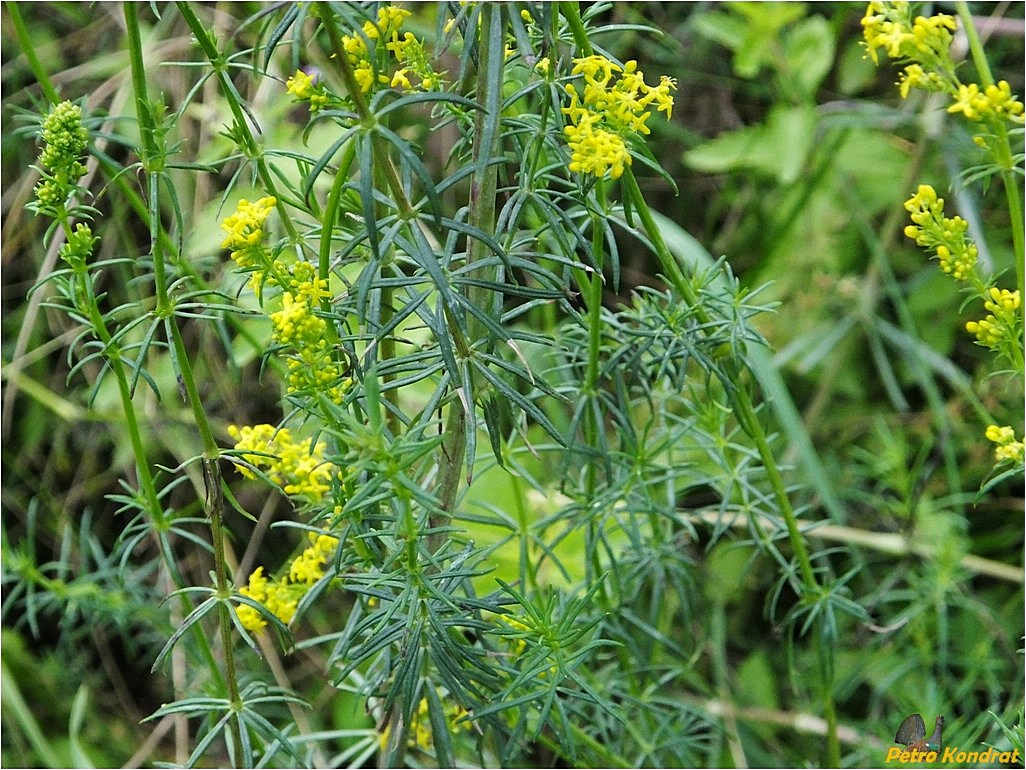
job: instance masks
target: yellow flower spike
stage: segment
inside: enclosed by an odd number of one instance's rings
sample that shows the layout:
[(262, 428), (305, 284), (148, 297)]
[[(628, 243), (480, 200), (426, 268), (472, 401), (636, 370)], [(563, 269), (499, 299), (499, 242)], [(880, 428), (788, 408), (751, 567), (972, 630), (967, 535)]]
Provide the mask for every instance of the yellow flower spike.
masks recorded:
[(939, 197), (930, 185), (920, 185), (915, 194), (904, 204), (914, 225), (906, 226), (904, 231), (907, 237), (915, 240), (918, 245), (935, 250), (943, 272), (951, 275), (957, 280), (967, 280), (974, 268), (978, 255), (978, 248), (966, 235), (968, 223), (960, 217), (944, 217), (944, 199)]

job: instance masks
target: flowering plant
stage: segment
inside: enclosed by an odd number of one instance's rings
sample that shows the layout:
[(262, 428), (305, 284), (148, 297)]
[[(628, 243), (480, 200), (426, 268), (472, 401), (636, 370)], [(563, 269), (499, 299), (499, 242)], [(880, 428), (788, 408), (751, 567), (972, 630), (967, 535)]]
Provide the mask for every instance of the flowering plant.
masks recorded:
[[(802, 323), (824, 282), (805, 273), (828, 229), (869, 231), (872, 207), (838, 206), (873, 187), (901, 217), (904, 198), (838, 154), (851, 118), (818, 101), (855, 68), (834, 43), (861, 53), (843, 7), (813, 10), (800, 4), (730, 4), (721, 8), (517, 3), (406, 4), (337, 2), (211, 7), (183, 2), (153, 12), (135, 3), (101, 6), (91, 35), (123, 35), (124, 60), (99, 56), (53, 83), (20, 3), (5, 5), (22, 53), (10, 70), (32, 75), (32, 87), (9, 90), (25, 124), (12, 148), (26, 184), (12, 184), (4, 228), (31, 269), (5, 398), (53, 418), (42, 432), (17, 412), (13, 446), (43, 451), (4, 453), (16, 479), (5, 486), (4, 617), (17, 635), (82, 662), (94, 648), (112, 682), (98, 698), (91, 678), (68, 702), (69, 758), (47, 750), (27, 703), (7, 694), (32, 665), (5, 679), (5, 702), (36, 763), (273, 766), (668, 766), (873, 763), (864, 753), (842, 759), (842, 745), (873, 746), (862, 681), (914, 681), (902, 689), (878, 684), (868, 697), (904, 711), (904, 692), (933, 692), (907, 661), (938, 639), (937, 680), (963, 682), (956, 627), (981, 648), (1007, 643), (1007, 619), (971, 596), (974, 575), (999, 583), (993, 603), (1010, 601), (1019, 575), (964, 532), (955, 454), (945, 454), (945, 495), (929, 482), (935, 447), (862, 454), (847, 439), (865, 423), (844, 409), (798, 412), (805, 372), (788, 371), (797, 341), (772, 354), (763, 330)], [(1005, 178), (1023, 110), (1009, 85), (980, 77), (974, 87), (950, 58), (954, 17), (916, 18), (908, 6), (873, 3), (865, 24), (868, 55), (900, 57), (905, 98), (942, 99), (991, 160), (965, 180)], [(924, 184), (906, 204), (911, 238), (976, 302), (963, 347), (1022, 374), (1021, 289), (993, 270), (973, 217)], [(678, 63), (683, 35), (658, 33), (644, 13), (682, 20), (729, 49), (747, 96), (723, 111), (700, 106), (726, 80)], [(1023, 462), (1020, 435), (983, 394), (973, 403), (1006, 484)], [(656, 205), (720, 232), (762, 232), (766, 242), (716, 261)], [(743, 119), (772, 92), (766, 120), (709, 141), (706, 154), (674, 150), (700, 142), (694, 119), (709, 112)], [(105, 713), (112, 700), (124, 707), (130, 751), (88, 733), (87, 713)], [(798, 275), (803, 295), (774, 316), (755, 283)], [(1022, 659), (1005, 654), (990, 668), (976, 700), (1007, 715), (993, 694)], [(881, 387), (898, 406), (878, 434), (919, 423), (901, 404), (902, 369)], [(924, 342), (880, 314), (872, 343), (889, 334), (933, 366)], [(922, 388), (938, 421), (957, 408), (925, 384)], [(777, 273), (733, 275), (750, 253)], [(844, 303), (847, 318), (869, 319), (869, 301)], [(873, 265), (862, 283), (870, 298), (887, 266)], [(691, 176), (682, 164), (703, 156), (711, 177)], [(793, 226), (808, 207), (816, 239)], [(858, 462), (880, 470), (847, 484)], [(836, 346), (819, 334), (805, 356)], [(962, 684), (933, 688), (950, 700)]]
[[(994, 82), (971, 25), (974, 61), (982, 83), (962, 83), (950, 50), (957, 25), (955, 17), (945, 14), (913, 17), (912, 4), (905, 2), (871, 2), (862, 21), (866, 47), (874, 62), (878, 62), (878, 48), (883, 48), (889, 58), (907, 63), (901, 75), (900, 93), (906, 99), (913, 88), (943, 93), (950, 99), (946, 112), (961, 115), (984, 130), (974, 138), (993, 160), (987, 173), (1000, 175), (1008, 202), (1012, 226), (1013, 254), (1024, 254), (1023, 215), (1016, 172), (1022, 173), (1010, 143), (1011, 129), (1024, 123), (1024, 103), (1012, 94), (1008, 81)], [(984, 301), (987, 317), (966, 322), (966, 330), (1011, 367), (1011, 371), (1020, 381), (1024, 378), (1022, 293), (1024, 276), (1022, 259), (1017, 259), (1017, 288), (1010, 290), (993, 285), (997, 276), (982, 276), (977, 266), (978, 246), (967, 236), (968, 224), (961, 216), (945, 217), (944, 202), (930, 185), (921, 185), (905, 205), (913, 224), (907, 226), (904, 233), (919, 245), (934, 252), (944, 273), (965, 284), (968, 292)], [(990, 424), (985, 433), (988, 440), (996, 443), (995, 456), (998, 465), (1012, 464), (1012, 471), (1021, 473), (1024, 459), (1022, 439), (1016, 439), (1013, 427)], [(961, 8), (963, 21), (969, 18)]]

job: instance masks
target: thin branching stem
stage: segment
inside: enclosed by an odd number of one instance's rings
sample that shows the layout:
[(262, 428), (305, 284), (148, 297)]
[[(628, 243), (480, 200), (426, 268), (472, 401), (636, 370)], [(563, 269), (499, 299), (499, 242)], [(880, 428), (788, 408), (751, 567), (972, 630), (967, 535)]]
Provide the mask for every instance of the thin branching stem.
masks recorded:
[[(149, 181), (148, 216), (150, 227), (150, 245), (153, 263), (157, 313), (163, 319), (172, 347), (178, 375), (186, 393), (203, 446), (203, 477), (206, 490), (204, 509), (209, 520), (215, 567), (215, 587), (220, 597), (227, 599), (231, 593), (225, 557), (226, 541), (222, 522), (223, 510), (222, 482), (219, 461), (220, 451), (205, 412), (195, 380), (188, 351), (182, 338), (168, 289), (164, 247), (164, 240), (160, 238), (160, 179), (164, 166), (163, 131), (158, 136), (154, 118), (150, 109), (137, 11), (134, 3), (125, 3), (125, 11), (131, 69), (139, 126), (144, 140), (141, 160)], [(236, 707), (241, 706), (234, 656), (234, 637), (230, 615), (233, 610), (226, 601), (218, 605), (219, 632), (225, 664), (225, 683), (229, 700)], [(242, 743), (239, 720), (231, 719), (229, 729), (233, 746), (232, 756), (240, 757)]]
[[(729, 394), (739, 423), (754, 443), (764, 467), (777, 504), (785, 523), (805, 591), (815, 595), (821, 590), (804, 539), (798, 527), (796, 515), (790, 501), (781, 472), (740, 371), (725, 365), (723, 370), (730, 381), (724, 382)], [(624, 175), (626, 193), (630, 198), (646, 232), (651, 240), (661, 267), (673, 286), (692, 307), (700, 323), (704, 325), (710, 321), (707, 311), (699, 304), (697, 293), (668, 248), (654, 219), (631, 169), (626, 168)], [(827, 756), (830, 766), (840, 766), (840, 746), (837, 736), (837, 722), (832, 690), (832, 652), (828, 650), (820, 657), (820, 684), (825, 716), (828, 724)], [(813, 643), (820, 647), (824, 646), (817, 623)]]

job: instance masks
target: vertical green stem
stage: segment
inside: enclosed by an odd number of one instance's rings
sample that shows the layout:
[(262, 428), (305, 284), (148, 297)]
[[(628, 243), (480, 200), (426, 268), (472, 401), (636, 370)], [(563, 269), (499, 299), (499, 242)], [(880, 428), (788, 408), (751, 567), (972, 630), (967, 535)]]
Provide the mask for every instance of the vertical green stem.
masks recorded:
[[(815, 595), (820, 589), (805, 542), (798, 527), (796, 515), (788, 497), (783, 478), (740, 371), (726, 364), (723, 369), (725, 377), (724, 385), (729, 393), (737, 420), (755, 445), (766, 472), (780, 513), (784, 520), (805, 591)], [(708, 314), (698, 301), (698, 295), (666, 245), (643, 196), (631, 169), (628, 167), (623, 175), (625, 194), (629, 196), (646, 232), (651, 240), (662, 269), (679, 294), (695, 309), (696, 317), (703, 325), (710, 320)], [(818, 650), (820, 685), (824, 711), (828, 724), (828, 765), (837, 767), (840, 762), (840, 746), (837, 733), (836, 711), (833, 700), (832, 648), (822, 640), (818, 624), (813, 635), (813, 644)]]
[(278, 194), (274, 176), (270, 173), (260, 145), (253, 133), (244, 110), (239, 101), (239, 95), (229, 75), (227, 59), (217, 48), (212, 36), (203, 25), (195, 14), (190, 4), (186, 2), (178, 2), (176, 6), (211, 65), (216, 79), (219, 84), (234, 118), (234, 128), (240, 149), (246, 157), (253, 161), (262, 185), (266, 191), (276, 199), (276, 208), (291, 242), (298, 245), (302, 243), (289, 212), (285, 207), (283, 197)]
[[(471, 179), (468, 224), (486, 233), (493, 233), (495, 226), (498, 171), (496, 164), (490, 162), (498, 150), (504, 61), (504, 13), (502, 5), (484, 4), (480, 8), (482, 37), (479, 49), (476, 95), (480, 108), (475, 117), (475, 140), (472, 162), (475, 169)], [(466, 414), (465, 408), (474, 409), (473, 403), (464, 406), (462, 400), (454, 399), (449, 408), (443, 441), (440, 449), (438, 495), (441, 509), (449, 513), (454, 510), (466, 457), (469, 430), (475, 430), (473, 416)], [(467, 349), (457, 340), (457, 349), (464, 355), (472, 355), (475, 342), (485, 349), (490, 345), (487, 330), (477, 319), (469, 318), (468, 323), (469, 339)], [(470, 238), (467, 247), (467, 261), (469, 266), (490, 256), (489, 246), (480, 240)], [(467, 289), (468, 300), (486, 312), (492, 297), (488, 289), (472, 286)]]
[[(994, 135), (990, 147), (996, 163), (1001, 170), (1001, 176), (1008, 206), (1012, 234), (1014, 263), (1016, 267), (1017, 286), (1021, 296), (1024, 292), (1024, 251), (1026, 244), (1024, 237), (1024, 216), (1022, 202), (1019, 191), (1019, 176), (1015, 173), (1016, 162), (1011, 147), (1007, 127), (1000, 117), (987, 123), (993, 130)], [(993, 85), (995, 81), (985, 52), (965, 0), (957, 0), (956, 9), (968, 40), (970, 53), (979, 77), (981, 90)]]
[(23, 18), (20, 12), (20, 2), (8, 2), (4, 4), (10, 16), (18, 42), (18, 48), (25, 56), (35, 79), (39, 85), (46, 100), (52, 105), (56, 105), (61, 99), (46, 70), (43, 66), (36, 52), (36, 47), (29, 35)]
[(995, 83), (982, 43), (976, 30), (967, 3), (963, 0), (956, 0), (956, 8), (964, 31), (967, 37), (970, 53), (980, 79), (980, 86), (984, 88)]
[[(203, 446), (203, 472), (205, 488), (205, 512), (209, 518), (215, 566), (215, 586), (219, 595), (226, 598), (231, 594), (225, 555), (226, 544), (222, 521), (223, 505), (219, 460), (220, 452), (199, 396), (188, 352), (177, 323), (173, 301), (168, 292), (167, 271), (165, 262), (164, 241), (160, 236), (160, 177), (163, 171), (166, 152), (162, 144), (163, 134), (157, 131), (148, 104), (145, 67), (136, 6), (127, 1), (125, 8), (131, 68), (138, 119), (143, 140), (142, 165), (148, 175), (149, 191), (148, 210), (157, 312), (164, 322), (174, 354), (173, 358), (188, 398)], [(230, 615), (232, 609), (226, 601), (219, 605), (219, 629), (225, 664), (225, 682), (230, 702), (236, 706), (241, 704), (234, 659), (234, 640)], [(238, 720), (232, 719), (230, 729), (234, 747), (233, 756), (241, 756), (242, 742)]]
[[(592, 273), (581, 272), (588, 319), (588, 357), (582, 396), (588, 403), (584, 417), (585, 446), (594, 450), (601, 446), (604, 428), (599, 397), (600, 386), (599, 380), (602, 328), (602, 302), (604, 279), (603, 269), (605, 242), (600, 218), (606, 210), (607, 203), (604, 180), (600, 179), (595, 182), (595, 208), (590, 211), (591, 227)], [(602, 548), (598, 540), (602, 527), (593, 517), (588, 517), (585, 552), (590, 556), (585, 570), (589, 584), (598, 579), (602, 572), (600, 557)], [(587, 499), (593, 499), (598, 486), (598, 463), (588, 457), (586, 467), (585, 487)], [(605, 585), (599, 591), (605, 597)]]

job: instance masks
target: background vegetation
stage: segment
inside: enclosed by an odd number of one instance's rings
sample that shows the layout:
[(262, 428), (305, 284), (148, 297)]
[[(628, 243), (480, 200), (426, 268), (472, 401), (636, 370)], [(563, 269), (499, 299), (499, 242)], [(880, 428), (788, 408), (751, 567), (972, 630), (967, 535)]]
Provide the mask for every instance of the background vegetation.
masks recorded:
[[(648, 146), (671, 180), (636, 166), (638, 182), (673, 250), (700, 271), (721, 255), (761, 305), (778, 304), (750, 320), (769, 346), (751, 357), (770, 405), (762, 409), (801, 519), (822, 523), (804, 535), (840, 596), (830, 638), (843, 766), (877, 766), (906, 714), (946, 715), (945, 745), (1023, 747), (1023, 493), (1021, 473), (986, 488), (994, 464), (981, 413), (1022, 431), (1022, 381), (994, 371), (993, 357), (963, 329), (980, 307), (963, 307), (955, 284), (904, 234), (904, 203), (920, 183), (931, 183), (968, 222), (988, 270), (1015, 270), (1010, 224), (998, 183), (961, 183), (961, 172), (981, 162), (970, 129), (919, 94), (903, 101), (894, 86), (898, 69), (864, 58), (861, 3), (616, 3), (595, 17), (618, 31), (593, 39), (614, 57), (678, 79), (673, 119), (653, 123)], [(149, 673), (155, 658), (182, 619), (158, 566), (125, 549), (124, 480), (135, 473), (114, 390), (95, 386), (101, 365), (92, 361), (69, 378), (74, 325), (28, 291), (53, 269), (55, 255), (43, 246), (47, 221), (30, 213), (38, 148), (19, 117), (44, 103), (5, 5), (3, 21), (3, 572), (3, 765), (133, 766), (185, 761), (183, 726), (172, 718), (142, 722), (187, 683)], [(580, 736), (580, 759), (545, 731), (516, 757), (530, 765), (607, 763), (617, 756), (645, 766), (802, 766), (823, 763), (826, 722), (808, 688), (820, 653), (802, 632), (795, 597), (782, 588), (781, 568), (739, 517), (724, 515), (723, 481), (734, 476), (746, 495), (761, 496), (762, 470), (729, 432), (723, 447), (680, 450), (688, 469), (677, 485), (638, 461), (638, 474), (672, 500), (675, 527), (659, 542), (624, 532), (602, 546), (637, 596), (616, 618), (576, 608), (596, 630), (588, 660), (595, 676), (624, 684), (602, 695), (639, 704), (628, 727), (592, 704), (577, 702), (568, 712), (607, 753)], [(478, 545), (505, 544), (503, 522), (527, 499), (532, 531), (553, 550), (535, 566), (554, 604), (552, 621), (592, 596), (599, 546), (567, 522), (564, 467), (510, 451), (521, 480), (494, 466), (484, 438), (476, 477), (460, 506), (462, 531)], [(116, 4), (19, 4), (36, 55), (63, 96), (103, 107), (122, 134), (134, 133), (123, 11)], [(194, 323), (182, 329), (221, 445), (231, 446), (225, 427), (281, 420), (279, 378), (227, 325)], [(179, 14), (141, 8), (152, 80), (168, 105), (190, 102), (178, 125), (178, 164), (212, 164), (230, 154), (221, 99), (212, 80), (195, 92), (196, 68), (159, 65), (196, 59), (191, 33)], [(307, 733), (332, 733), (330, 761), (355, 761), (343, 730), (372, 727), (363, 701), (325, 677), (327, 649), (309, 644), (284, 657), (263, 647), (274, 676), (314, 704), (301, 723)], [(214, 285), (239, 285), (221, 246), (222, 195), (230, 174), (173, 172), (184, 211), (162, 211), (169, 230), (180, 213), (192, 263)], [(150, 369), (165, 398), (139, 388), (148, 454), (166, 469), (177, 468), (200, 450), (166, 355)], [(980, 2), (972, 6), (994, 73), (1023, 95), (1023, 5)], [(615, 312), (646, 286), (665, 291), (664, 271), (645, 244), (618, 231), (619, 281), (604, 284), (603, 306)], [(282, 90), (247, 93), (270, 146), (304, 152), (305, 115)], [(263, 45), (272, 6), (228, 2), (195, 7), (238, 51)], [(104, 256), (147, 253), (150, 232), (136, 210), (99, 200), (107, 232)], [(239, 563), (280, 565), (295, 551), (295, 536), (252, 537), (252, 521), (227, 517)], [(225, 472), (241, 506), (268, 522), (293, 518), (289, 502), (229, 470)], [(299, 640), (338, 632), (354, 598), (339, 592), (309, 609)], [(426, 117), (414, 111), (398, 132), (423, 146), (434, 179), (443, 179), (448, 136), (429, 133)], [(118, 135), (95, 139), (104, 161), (89, 189), (110, 188), (135, 158)], [(473, 577), (481, 594), (524, 576), (514, 548), (486, 553), (490, 574)], [(149, 290), (114, 263), (104, 284), (111, 304), (144, 302)], [(168, 492), (168, 505), (197, 516), (198, 465)], [(209, 585), (210, 555), (200, 547), (179, 562), (191, 585)], [(612, 418), (606, 423), (614, 464), (639, 459)], [(540, 309), (519, 320), (532, 333), (557, 335), (560, 318)], [(620, 657), (594, 640), (620, 642), (652, 670), (629, 676)], [(441, 6), (415, 8), (413, 29), (430, 38)], [(614, 340), (604, 352), (629, 372), (637, 364), (627, 343)], [(578, 367), (571, 355), (566, 361), (531, 360), (532, 367)], [(557, 409), (545, 414), (563, 430), (570, 419)], [(659, 393), (630, 405), (642, 417)], [(653, 302), (651, 323), (671, 323)], [(204, 763), (228, 761), (214, 751)]]

